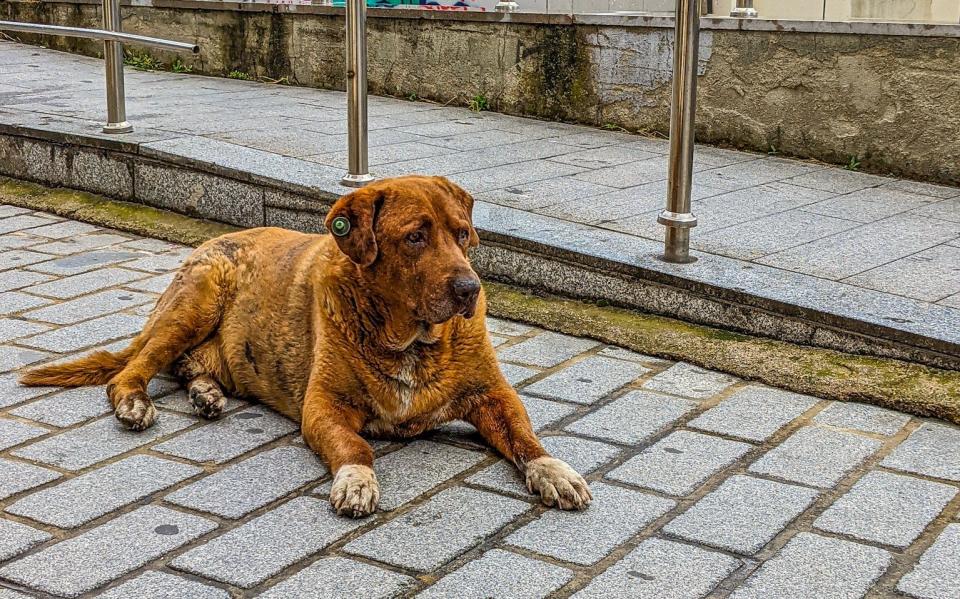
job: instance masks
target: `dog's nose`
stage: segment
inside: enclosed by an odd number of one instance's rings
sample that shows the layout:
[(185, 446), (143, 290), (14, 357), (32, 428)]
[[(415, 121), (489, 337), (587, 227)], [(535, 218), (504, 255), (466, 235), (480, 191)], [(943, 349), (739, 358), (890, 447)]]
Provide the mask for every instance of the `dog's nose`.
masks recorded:
[(455, 277), (452, 282), (452, 290), (455, 297), (460, 303), (467, 303), (472, 301), (478, 294), (481, 286), (479, 280), (475, 277)]

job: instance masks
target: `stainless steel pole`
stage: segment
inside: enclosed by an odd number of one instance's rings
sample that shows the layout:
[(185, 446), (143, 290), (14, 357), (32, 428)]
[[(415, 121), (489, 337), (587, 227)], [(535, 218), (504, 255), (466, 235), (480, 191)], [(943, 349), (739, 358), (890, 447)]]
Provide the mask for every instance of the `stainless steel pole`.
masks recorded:
[[(103, 129), (103, 133), (118, 134), (131, 132), (133, 128), (126, 120), (123, 63), (123, 52), (121, 42), (110, 40), (104, 40), (104, 52), (106, 79), (107, 122)], [(104, 30), (117, 32), (121, 30), (120, 0), (103, 0), (102, 6)]]
[(366, 14), (366, 0), (346, 0), (346, 64), (348, 136), (348, 172), (341, 180), (342, 185), (352, 187), (361, 187), (374, 180), (368, 169), (367, 63), (365, 18)]
[(758, 12), (754, 9), (753, 0), (734, 0), (733, 6), (731, 10), (730, 16), (736, 18), (758, 18)]
[(674, 53), (673, 84), (670, 129), (670, 145), (667, 198), (667, 208), (658, 216), (658, 222), (666, 226), (664, 261), (676, 263), (688, 263), (696, 260), (689, 256), (690, 229), (696, 226), (697, 219), (691, 212), (691, 194), (693, 169), (694, 131), (699, 32), (699, 2), (695, 0), (677, 0)]

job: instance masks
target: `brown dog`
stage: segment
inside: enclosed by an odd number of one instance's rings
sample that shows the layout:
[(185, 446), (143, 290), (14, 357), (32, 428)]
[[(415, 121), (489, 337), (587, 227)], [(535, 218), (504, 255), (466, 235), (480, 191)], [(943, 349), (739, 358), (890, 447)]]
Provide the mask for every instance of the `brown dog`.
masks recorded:
[(374, 512), (379, 498), (371, 447), (359, 434), (411, 437), (456, 418), (471, 422), (485, 439), (524, 473), (530, 492), (539, 492), (545, 504), (566, 509), (584, 509), (592, 499), (586, 481), (565, 463), (548, 455), (536, 437), (521, 401), (502, 375), (485, 328), (483, 291), (466, 253), (480, 242), (471, 221), (473, 198), (444, 178), (415, 176), (380, 181), (338, 200), (325, 221), (334, 235), (310, 235), (274, 228), (253, 229), (212, 239), (194, 251), (160, 299), (143, 331), (120, 353), (98, 352), (70, 363), (37, 368), (23, 375), (23, 384), (75, 386), (105, 383), (117, 418), (131, 429), (142, 430), (153, 424), (157, 413), (145, 390), (150, 379), (168, 366), (181, 378), (198, 413), (211, 419), (220, 415), (227, 393), (259, 400), (300, 423), (305, 441), (324, 458), (335, 477), (329, 499), (338, 513), (358, 518)]

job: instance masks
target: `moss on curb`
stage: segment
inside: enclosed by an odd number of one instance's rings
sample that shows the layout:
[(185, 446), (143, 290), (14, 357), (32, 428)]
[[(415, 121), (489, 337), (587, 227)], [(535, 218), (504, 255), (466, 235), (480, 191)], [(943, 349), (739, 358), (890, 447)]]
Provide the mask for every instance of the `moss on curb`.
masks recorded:
[(525, 322), (563, 333), (589, 337), (651, 355), (686, 362), (801, 393), (842, 401), (858, 401), (898, 410), (915, 415), (936, 417), (960, 424), (960, 372), (937, 369), (897, 360), (854, 355), (728, 332), (668, 318), (559, 298), (535, 296), (505, 285), (486, 284), (488, 305), (492, 314)]
[(134, 203), (111, 200), (88, 193), (67, 189), (51, 189), (34, 184), (0, 177), (0, 202), (21, 207), (44, 211), (64, 217), (88, 222), (140, 235), (196, 246), (208, 239), (240, 229), (229, 225), (187, 217), (179, 214)]
[[(561, 298), (536, 296), (506, 285), (487, 282), (485, 286), (490, 315), (522, 321), (559, 332), (592, 338), (650, 355), (682, 361), (789, 390), (841, 401), (859, 401), (926, 417), (938, 417), (960, 425), (960, 373), (889, 359), (853, 355), (739, 334), (667, 318)], [(63, 189), (53, 189), (0, 177), (0, 202), (42, 211), (142, 235), (195, 246), (208, 239), (238, 229), (227, 225), (201, 220), (137, 204), (105, 199), (91, 194)]]

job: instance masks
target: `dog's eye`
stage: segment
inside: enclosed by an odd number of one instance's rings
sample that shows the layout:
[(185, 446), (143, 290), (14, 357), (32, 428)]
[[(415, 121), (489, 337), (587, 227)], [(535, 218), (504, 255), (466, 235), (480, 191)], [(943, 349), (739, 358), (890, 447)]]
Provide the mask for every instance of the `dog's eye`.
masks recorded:
[(469, 238), (469, 232), (465, 229), (461, 229), (458, 234), (458, 241), (461, 245), (467, 243)]
[(406, 238), (407, 242), (413, 245), (417, 245), (421, 244), (425, 241), (425, 237), (422, 231), (416, 231), (407, 235)]

